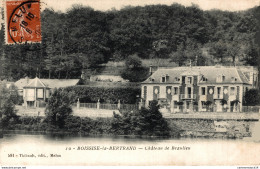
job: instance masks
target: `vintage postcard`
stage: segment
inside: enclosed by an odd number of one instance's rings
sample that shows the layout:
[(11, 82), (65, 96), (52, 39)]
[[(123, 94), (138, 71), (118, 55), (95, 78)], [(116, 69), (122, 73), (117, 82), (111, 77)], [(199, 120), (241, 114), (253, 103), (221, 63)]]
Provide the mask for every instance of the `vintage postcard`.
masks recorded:
[(34, 166), (237, 166), (237, 168), (260, 168), (260, 87), (259, 83), (260, 53), (260, 0), (184, 0), (142, 0), (54, 0), (1, 0), (0, 37), (0, 167), (5, 168), (14, 167), (23, 168)]

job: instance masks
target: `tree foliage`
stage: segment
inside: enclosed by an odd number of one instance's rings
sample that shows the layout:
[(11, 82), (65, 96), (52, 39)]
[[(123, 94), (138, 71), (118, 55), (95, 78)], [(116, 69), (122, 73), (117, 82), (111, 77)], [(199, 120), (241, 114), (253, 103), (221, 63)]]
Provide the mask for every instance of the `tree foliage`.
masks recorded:
[(10, 122), (16, 120), (17, 117), (15, 108), (15, 104), (17, 101), (13, 93), (16, 91), (12, 91), (6, 87), (6, 84), (2, 84), (4, 83), (0, 84), (0, 117), (2, 117), (1, 121), (0, 122), (1, 123), (3, 128), (7, 127)]
[(135, 135), (156, 136), (162, 136), (166, 137), (169, 136), (170, 132), (167, 122), (162, 116), (161, 112), (159, 110), (159, 106), (157, 103), (157, 101), (153, 101), (150, 105), (148, 109), (144, 108), (137, 112), (127, 112), (120, 114), (122, 115), (116, 114), (114, 112), (114, 115), (111, 126), (111, 129), (115, 134), (120, 135)]
[(132, 55), (128, 57), (125, 62), (125, 68), (122, 73), (121, 75), (124, 79), (128, 79), (131, 82), (140, 82), (145, 80), (149, 75), (149, 68), (147, 68), (142, 66), (142, 62), (140, 58), (136, 55)]
[[(142, 7), (126, 7), (120, 10), (113, 10), (105, 12), (97, 11), (89, 7), (84, 7), (80, 5), (75, 5), (64, 13), (54, 11), (47, 8), (41, 13), (42, 27), (42, 44), (29, 44), (9, 46), (4, 44), (4, 26), (0, 31), (0, 44), (1, 68), (3, 72), (2, 79), (15, 80), (27, 76), (31, 78), (37, 76), (41, 78), (79, 78), (83, 69), (94, 69), (100, 64), (105, 63), (110, 60), (116, 61), (127, 60), (128, 56), (137, 54), (141, 59), (158, 58), (169, 58), (181, 66), (189, 64), (185, 60), (197, 61), (196, 65), (206, 65), (219, 63), (229, 65), (239, 64), (254, 65), (260, 65), (254, 60), (259, 57), (259, 40), (254, 40), (259, 34), (259, 6), (246, 11), (232, 12), (216, 10), (206, 11), (201, 10), (195, 5), (187, 7), (176, 4), (168, 5), (150, 5)], [(139, 79), (133, 79), (134, 82)]]
[(45, 109), (46, 120), (51, 124), (57, 126), (61, 128), (63, 128), (65, 123), (65, 120), (71, 115), (72, 111), (71, 105), (75, 102), (76, 98), (75, 99), (75, 94), (72, 92), (65, 92), (64, 89), (60, 88), (58, 89), (54, 89), (54, 91), (48, 101), (48, 103)]
[(260, 94), (258, 89), (251, 89), (247, 91), (246, 92), (243, 100), (244, 102), (243, 104), (247, 106), (255, 106), (260, 104)]

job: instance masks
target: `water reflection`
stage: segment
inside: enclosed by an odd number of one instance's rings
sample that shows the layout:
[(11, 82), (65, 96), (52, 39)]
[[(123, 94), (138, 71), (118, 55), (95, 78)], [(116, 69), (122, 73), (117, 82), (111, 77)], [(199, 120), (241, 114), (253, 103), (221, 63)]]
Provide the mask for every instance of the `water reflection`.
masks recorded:
[[(143, 138), (124, 136), (117, 137), (107, 136), (85, 136), (64, 134), (30, 133), (16, 134), (18, 133), (8, 134), (4, 133), (4, 139), (0, 139), (0, 159), (6, 164), (19, 165), (19, 164), (42, 165), (163, 165), (168, 164), (175, 165), (236, 165), (255, 164), (260, 161), (260, 156), (256, 156), (254, 155), (260, 152), (260, 139), (256, 140), (227, 139), (195, 138)], [(135, 151), (93, 150), (78, 150), (79, 147), (84, 147), (87, 146), (98, 146), (102, 147), (125, 146), (131, 146), (136, 148)], [(14, 159), (6, 157), (11, 153), (22, 154), (34, 154), (37, 158), (32, 159), (28, 158), (16, 158)], [(151, 150), (151, 147), (160, 147), (163, 149), (166, 147), (189, 147), (191, 150)], [(54, 154), (61, 155), (61, 158), (47, 158), (37, 157), (43, 154), (47, 156)], [(71, 148), (70, 152), (66, 148)]]
[[(86, 136), (77, 134), (61, 133), (29, 132), (14, 131), (11, 133), (4, 133), (4, 137), (0, 141), (0, 161), (2, 165), (19, 165), (23, 164), (38, 165), (250, 165), (248, 164), (255, 165), (259, 164), (260, 156), (255, 155), (260, 153), (260, 139), (259, 135), (260, 127), (260, 123), (258, 122), (253, 129), (252, 137), (240, 139), (204, 138), (159, 138), (155, 137), (149, 138), (144, 138), (129, 136)], [(137, 149), (133, 151), (95, 150), (80, 150), (80, 147), (85, 147), (87, 146), (97, 146), (109, 148), (115, 146), (129, 146), (134, 147)], [(24, 158), (20, 157), (14, 158), (9, 158), (7, 154), (34, 154), (35, 158)], [(189, 150), (176, 150), (176, 147), (189, 147)], [(50, 154), (57, 154), (60, 158), (49, 158)], [(152, 150), (154, 147), (158, 147), (162, 150)], [(170, 150), (164, 150), (167, 146)]]

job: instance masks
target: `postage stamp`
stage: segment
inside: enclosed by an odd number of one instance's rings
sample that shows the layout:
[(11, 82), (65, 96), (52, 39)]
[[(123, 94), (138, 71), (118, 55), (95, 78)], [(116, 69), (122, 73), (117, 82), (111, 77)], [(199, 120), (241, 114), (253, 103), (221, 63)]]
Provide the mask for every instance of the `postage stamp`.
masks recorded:
[(37, 43), (41, 42), (41, 30), (40, 9), (40, 1), (38, 0), (6, 0), (4, 1), (5, 19), (5, 40), (6, 44), (16, 44), (33, 43)]

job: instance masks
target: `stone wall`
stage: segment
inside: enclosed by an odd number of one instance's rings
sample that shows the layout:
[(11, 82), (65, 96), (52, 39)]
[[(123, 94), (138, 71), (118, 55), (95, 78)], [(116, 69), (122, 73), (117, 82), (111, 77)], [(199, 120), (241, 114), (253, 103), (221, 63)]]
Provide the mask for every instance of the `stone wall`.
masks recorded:
[(171, 129), (176, 129), (176, 128), (181, 131), (181, 136), (186, 137), (218, 137), (233, 138), (250, 137), (253, 123), (256, 123), (253, 121), (231, 120), (215, 120), (195, 119), (167, 119), (169, 125)]

